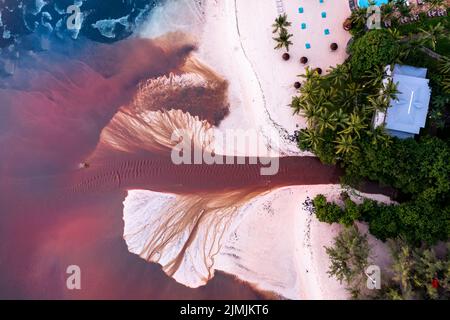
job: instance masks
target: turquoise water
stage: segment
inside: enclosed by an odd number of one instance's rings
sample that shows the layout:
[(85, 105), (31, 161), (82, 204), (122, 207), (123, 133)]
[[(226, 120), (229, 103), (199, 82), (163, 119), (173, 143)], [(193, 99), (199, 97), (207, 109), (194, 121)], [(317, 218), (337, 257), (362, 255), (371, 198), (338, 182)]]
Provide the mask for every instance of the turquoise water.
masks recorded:
[[(369, 5), (369, 1), (367, 0), (358, 0), (358, 6), (361, 7), (368, 7)], [(376, 5), (381, 6), (383, 4), (389, 3), (388, 2), (388, 0), (376, 0), (374, 1)]]

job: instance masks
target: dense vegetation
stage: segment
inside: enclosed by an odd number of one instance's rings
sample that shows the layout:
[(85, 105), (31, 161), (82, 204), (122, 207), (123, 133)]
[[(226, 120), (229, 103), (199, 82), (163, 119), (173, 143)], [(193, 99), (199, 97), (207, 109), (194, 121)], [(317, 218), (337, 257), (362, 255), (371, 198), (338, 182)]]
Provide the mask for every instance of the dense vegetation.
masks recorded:
[[(339, 223), (345, 227), (335, 240), (334, 245), (326, 249), (331, 261), (329, 274), (346, 284), (354, 297), (388, 299), (449, 299), (450, 255), (450, 244), (444, 253), (437, 254), (431, 246), (440, 240), (447, 241), (450, 237), (450, 22), (449, 16), (430, 18), (422, 14), (414, 17), (415, 22), (407, 24), (400, 23), (403, 18), (412, 16), (410, 8), (401, 0), (396, 0), (382, 6), (382, 22), (390, 22), (391, 28), (378, 30), (366, 30), (366, 10), (356, 10), (344, 25), (351, 24), (353, 39), (348, 48), (350, 56), (345, 63), (334, 68), (325, 76), (320, 76), (317, 72), (309, 70), (302, 76), (305, 80), (299, 90), (300, 95), (292, 98), (292, 109), (306, 118), (308, 126), (297, 133), (298, 144), (301, 149), (314, 152), (324, 163), (341, 165), (345, 170), (344, 184), (356, 187), (364, 180), (371, 180), (396, 189), (398, 195), (396, 199), (399, 204), (389, 205), (366, 199), (361, 203), (355, 203), (346, 193), (342, 193), (340, 204), (329, 202), (324, 195), (317, 195), (313, 201), (317, 220), (328, 223)], [(391, 101), (397, 98), (398, 92), (396, 84), (391, 81), (383, 82), (387, 77), (385, 67), (396, 63), (427, 68), (432, 94), (427, 125), (415, 139), (401, 140), (388, 136), (383, 127), (374, 129), (372, 123), (376, 111), (386, 111)], [(392, 251), (394, 278), (383, 280), (382, 290), (372, 291), (364, 290), (365, 270), (371, 257), (367, 237), (358, 232), (355, 221), (367, 222), (371, 234), (384, 241), (389, 241)], [(442, 0), (428, 0), (434, 8), (443, 5)]]
[(294, 36), (288, 32), (288, 27), (292, 26), (291, 25), (291, 22), (289, 22), (286, 14), (282, 14), (284, 15), (279, 15), (275, 20), (272, 26), (273, 30), (272, 33), (278, 35), (272, 39), (276, 42), (276, 47), (275, 45), (274, 49), (280, 49), (285, 48), (288, 53), (289, 49), (292, 44), (293, 44), (291, 40), (290, 39)]
[(434, 243), (438, 240), (446, 240), (448, 236), (450, 224), (449, 218), (450, 214), (450, 206), (443, 209), (429, 201), (420, 201), (416, 200), (402, 203), (398, 205), (390, 205), (380, 204), (375, 201), (366, 199), (362, 204), (357, 204), (348, 198), (344, 200), (344, 204), (343, 208), (334, 203), (330, 202), (322, 195), (317, 195), (313, 201), (317, 217), (319, 221), (329, 223), (339, 223), (349, 227), (356, 221), (368, 221), (370, 233), (382, 240), (390, 238), (402, 237), (411, 243), (418, 245), (423, 242), (430, 244)]
[(366, 276), (367, 268), (372, 262), (371, 248), (366, 235), (361, 233), (356, 226), (343, 229), (335, 239), (332, 246), (326, 248), (330, 261), (328, 273), (346, 285), (353, 298), (364, 299), (389, 299), (394, 300), (415, 299), (433, 299), (448, 300), (450, 296), (450, 243), (446, 243), (446, 248), (441, 248), (439, 254), (432, 248), (425, 246), (418, 248), (412, 247), (401, 238), (388, 241), (391, 251), (392, 263), (389, 268), (394, 275), (388, 277), (383, 271), (380, 275), (381, 277), (380, 290), (368, 290), (366, 284), (368, 280)]
[[(373, 30), (354, 33), (354, 41), (349, 47), (350, 57), (345, 63), (334, 68), (325, 77), (307, 69), (305, 80), (299, 90), (300, 95), (293, 98), (292, 109), (306, 117), (309, 128), (298, 131), (298, 141), (300, 149), (314, 152), (324, 163), (339, 164), (345, 168), (344, 183), (355, 186), (365, 179), (396, 188), (399, 192), (400, 205), (394, 206), (380, 205), (369, 200), (358, 206), (347, 198), (343, 209), (321, 197), (315, 199), (316, 213), (319, 220), (330, 223), (337, 222), (349, 226), (356, 220), (363, 220), (369, 223), (371, 233), (383, 240), (400, 236), (415, 245), (425, 242), (431, 244), (439, 240), (447, 240), (450, 235), (450, 158), (449, 134), (450, 66), (449, 51), (436, 53), (437, 48), (446, 48), (440, 44), (449, 40), (448, 31), (444, 29), (448, 22), (447, 16), (445, 22), (418, 24), (416, 29), (402, 30)], [(428, 125), (417, 139), (401, 140), (389, 137), (382, 127), (374, 130), (371, 125), (375, 111), (385, 111), (389, 106), (391, 100), (396, 99), (398, 92), (396, 84), (391, 81), (382, 83), (386, 76), (385, 65), (401, 63), (428, 68), (432, 95)]]
[(400, 45), (396, 40), (393, 34), (386, 30), (383, 29), (376, 32), (369, 32), (354, 41), (350, 47), (353, 57), (351, 63), (352, 71), (353, 75), (358, 76), (364, 75), (367, 72), (378, 66), (385, 66), (392, 62), (392, 57), (397, 57), (400, 52)]
[(344, 281), (352, 296), (355, 298), (360, 295), (362, 286), (366, 281), (365, 274), (365, 270), (368, 265), (368, 261), (370, 253), (370, 249), (367, 236), (360, 233), (356, 226), (352, 226), (343, 230), (334, 240), (334, 243), (332, 247), (327, 247), (326, 251), (330, 258), (330, 264), (328, 273), (333, 276), (342, 283)]
[(450, 299), (450, 244), (448, 243), (445, 251), (439, 257), (433, 248), (413, 248), (401, 240), (390, 242), (392, 252), (393, 262), (392, 268), (395, 276), (389, 281), (375, 297), (381, 299), (403, 300), (406, 299), (435, 299), (446, 300)]

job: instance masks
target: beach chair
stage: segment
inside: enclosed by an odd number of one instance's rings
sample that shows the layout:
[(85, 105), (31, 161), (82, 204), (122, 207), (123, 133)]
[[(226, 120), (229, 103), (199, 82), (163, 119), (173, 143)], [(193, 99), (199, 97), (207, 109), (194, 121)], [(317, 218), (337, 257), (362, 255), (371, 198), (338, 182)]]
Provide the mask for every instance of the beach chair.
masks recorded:
[(285, 13), (284, 5), (282, 1), (283, 0), (276, 0), (276, 4), (277, 8), (279, 14), (281, 15)]

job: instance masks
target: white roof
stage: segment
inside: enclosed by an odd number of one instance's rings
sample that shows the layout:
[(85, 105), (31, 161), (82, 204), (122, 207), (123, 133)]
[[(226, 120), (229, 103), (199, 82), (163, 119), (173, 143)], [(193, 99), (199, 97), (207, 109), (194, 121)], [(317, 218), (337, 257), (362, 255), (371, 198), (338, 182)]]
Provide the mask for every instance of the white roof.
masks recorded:
[[(431, 91), (429, 85), (429, 80), (421, 76), (426, 76), (426, 69), (421, 69), (402, 65), (400, 69), (396, 66), (394, 70), (393, 79), (394, 83), (398, 83), (398, 89), (400, 92), (398, 95), (398, 100), (392, 100), (390, 108), (388, 108), (386, 116), (386, 129), (391, 130), (400, 131), (408, 133), (418, 134), (421, 128), (425, 126), (428, 110), (431, 95)], [(409, 75), (405, 75), (405, 73), (411, 74), (415, 72), (419, 77)], [(409, 68), (408, 72), (402, 72), (406, 70), (405, 67)], [(400, 71), (397, 74), (397, 68)]]

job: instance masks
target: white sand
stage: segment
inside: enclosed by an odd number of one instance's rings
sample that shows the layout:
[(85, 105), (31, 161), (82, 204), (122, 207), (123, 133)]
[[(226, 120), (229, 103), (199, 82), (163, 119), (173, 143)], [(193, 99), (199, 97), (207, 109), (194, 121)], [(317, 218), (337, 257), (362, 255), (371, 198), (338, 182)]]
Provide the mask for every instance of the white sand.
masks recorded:
[[(287, 62), (281, 59), (283, 50), (274, 50), (275, 43), (272, 38), (272, 24), (277, 15), (275, 0), (231, 0), (223, 1), (207, 0), (206, 5), (206, 25), (200, 43), (199, 56), (230, 81), (231, 115), (220, 128), (234, 128), (244, 126), (254, 128), (264, 135), (270, 146), (281, 154), (299, 154), (298, 147), (286, 139), (286, 135), (292, 135), (295, 130), (306, 126), (304, 119), (299, 116), (293, 116), (289, 105), (294, 92), (293, 83), (299, 79), (297, 75), (305, 73), (304, 66), (299, 63), (300, 56), (307, 56), (310, 60), (308, 67), (320, 67), (324, 70), (343, 62), (346, 57), (345, 48), (350, 36), (342, 27), (342, 23), (351, 12), (346, 0), (338, 0), (342, 4), (337, 6), (336, 1), (325, 1), (324, 5), (316, 1), (284, 1), (288, 17), (292, 24), (290, 30), (294, 44), (290, 50), (291, 60)], [(329, 45), (335, 41), (340, 47), (337, 52), (330, 52)], [(305, 11), (303, 15), (298, 14), (298, 3), (303, 5)], [(319, 18), (322, 11), (326, 11), (328, 15), (326, 19)], [(307, 29), (302, 31), (300, 27), (302, 22), (307, 23)], [(322, 33), (325, 28), (330, 29), (330, 35), (326, 36)], [(308, 50), (304, 47), (307, 40), (313, 46)]]
[[(294, 35), (290, 61), (286, 62), (281, 59), (282, 51), (275, 51), (272, 37), (271, 26), (278, 13), (274, 0), (206, 0), (203, 31), (199, 40), (200, 46), (197, 56), (229, 80), (231, 113), (218, 129), (254, 129), (264, 136), (266, 146), (283, 155), (301, 155), (294, 143), (288, 141), (286, 136), (296, 129), (305, 127), (305, 121), (299, 116), (294, 117), (288, 105), (295, 92), (292, 85), (305, 70), (298, 61), (301, 56), (307, 56), (311, 67), (321, 67), (324, 71), (330, 66), (343, 62), (346, 57), (345, 46), (351, 36), (342, 29), (342, 22), (350, 13), (347, 0), (326, 1), (323, 5), (316, 1), (284, 1), (287, 14), (293, 25), (290, 30)], [(324, 247), (332, 244), (333, 238), (340, 232), (340, 226), (321, 223), (302, 206), (306, 198), (322, 193), (337, 200), (342, 188), (336, 185), (290, 187), (277, 190), (253, 200), (238, 212), (232, 224), (228, 226), (220, 243), (220, 250), (214, 258), (213, 268), (232, 274), (262, 290), (272, 291), (284, 297), (294, 299), (347, 299), (348, 295), (343, 286), (327, 275), (329, 260)], [(135, 237), (134, 231), (139, 228), (134, 220), (145, 221), (157, 221), (160, 214), (146, 205), (156, 196), (150, 192), (130, 191), (126, 201), (125, 220), (128, 243), (132, 252), (138, 253), (145, 242), (145, 235)], [(174, 276), (177, 281), (191, 287), (198, 287), (210, 279), (201, 266), (202, 260), (192, 250)], [(375, 246), (375, 263), (386, 265), (386, 248), (382, 243), (370, 237), (370, 243)], [(203, 229), (195, 241), (197, 250), (201, 251), (202, 239), (207, 231)], [(154, 26), (148, 26), (143, 34), (152, 35), (162, 31)], [(331, 42), (337, 42), (340, 48), (337, 53), (328, 49)], [(197, 29), (203, 22), (203, 17), (188, 28)], [(164, 264), (171, 252), (163, 252), (160, 264)], [(300, 3), (306, 13), (300, 15), (297, 8)], [(302, 21), (308, 25), (306, 31), (299, 28)], [(323, 35), (324, 28), (330, 29), (330, 36)], [(326, 19), (320, 18), (323, 11), (328, 13)], [(311, 43), (311, 49), (305, 49), (305, 42)], [(375, 197), (380, 201), (389, 201), (383, 197)]]
[[(224, 244), (216, 260), (215, 269), (236, 275), (241, 279), (253, 284), (258, 289), (275, 292), (286, 298), (295, 299), (348, 299), (348, 294), (344, 286), (327, 274), (329, 264), (329, 260), (325, 250), (325, 246), (332, 246), (334, 237), (338, 235), (342, 228), (339, 224), (329, 225), (318, 221), (315, 216), (304, 204), (307, 198), (312, 199), (319, 194), (325, 194), (329, 200), (336, 200), (343, 190), (339, 185), (319, 185), (317, 186), (299, 186), (280, 189), (252, 201), (249, 206), (250, 210), (246, 210), (238, 227)], [(369, 243), (374, 248), (371, 262), (382, 267), (386, 266), (389, 262), (386, 258), (386, 246), (369, 234)], [(390, 202), (386, 197), (363, 194), (364, 197), (369, 197), (379, 201)], [(360, 229), (363, 233), (367, 233), (367, 226), (359, 224)]]
[[(275, 0), (244, 0), (206, 1), (206, 27), (200, 42), (199, 56), (230, 81), (231, 114), (222, 124), (220, 128), (254, 128), (264, 135), (270, 146), (281, 154), (301, 154), (296, 146), (283, 138), (295, 130), (307, 126), (302, 116), (293, 116), (289, 106), (292, 96), (296, 93), (293, 84), (305, 70), (299, 62), (300, 56), (308, 56), (310, 67), (320, 67), (325, 70), (346, 60), (345, 47), (351, 36), (342, 29), (342, 23), (350, 13), (347, 0), (340, 0), (342, 6), (327, 1), (323, 4), (315, 1), (284, 1), (285, 9), (292, 24), (290, 32), (294, 34), (293, 45), (290, 50), (291, 60), (287, 62), (281, 59), (283, 50), (275, 51), (271, 25), (278, 14)], [(255, 200), (259, 204), (269, 202), (257, 209), (254, 205), (248, 208), (242, 221), (235, 233), (238, 239), (225, 247), (225, 251), (217, 260), (215, 268), (236, 275), (241, 279), (254, 284), (260, 289), (273, 291), (292, 299), (328, 299), (343, 298), (347, 296), (343, 287), (327, 276), (328, 258), (323, 247), (330, 244), (339, 227), (322, 224), (301, 209), (301, 204), (308, 194), (329, 193), (332, 189), (339, 195), (338, 186), (315, 186), (311, 187), (294, 187), (277, 191)], [(330, 42), (337, 42), (341, 48), (336, 52), (329, 52)], [(303, 3), (305, 14), (298, 14), (298, 3)], [(299, 27), (303, 21), (308, 25), (306, 32)], [(322, 20), (319, 15), (326, 10), (328, 17)], [(330, 29), (330, 35), (326, 36), (322, 33), (324, 28)], [(311, 49), (305, 49), (305, 40), (311, 43)]]

